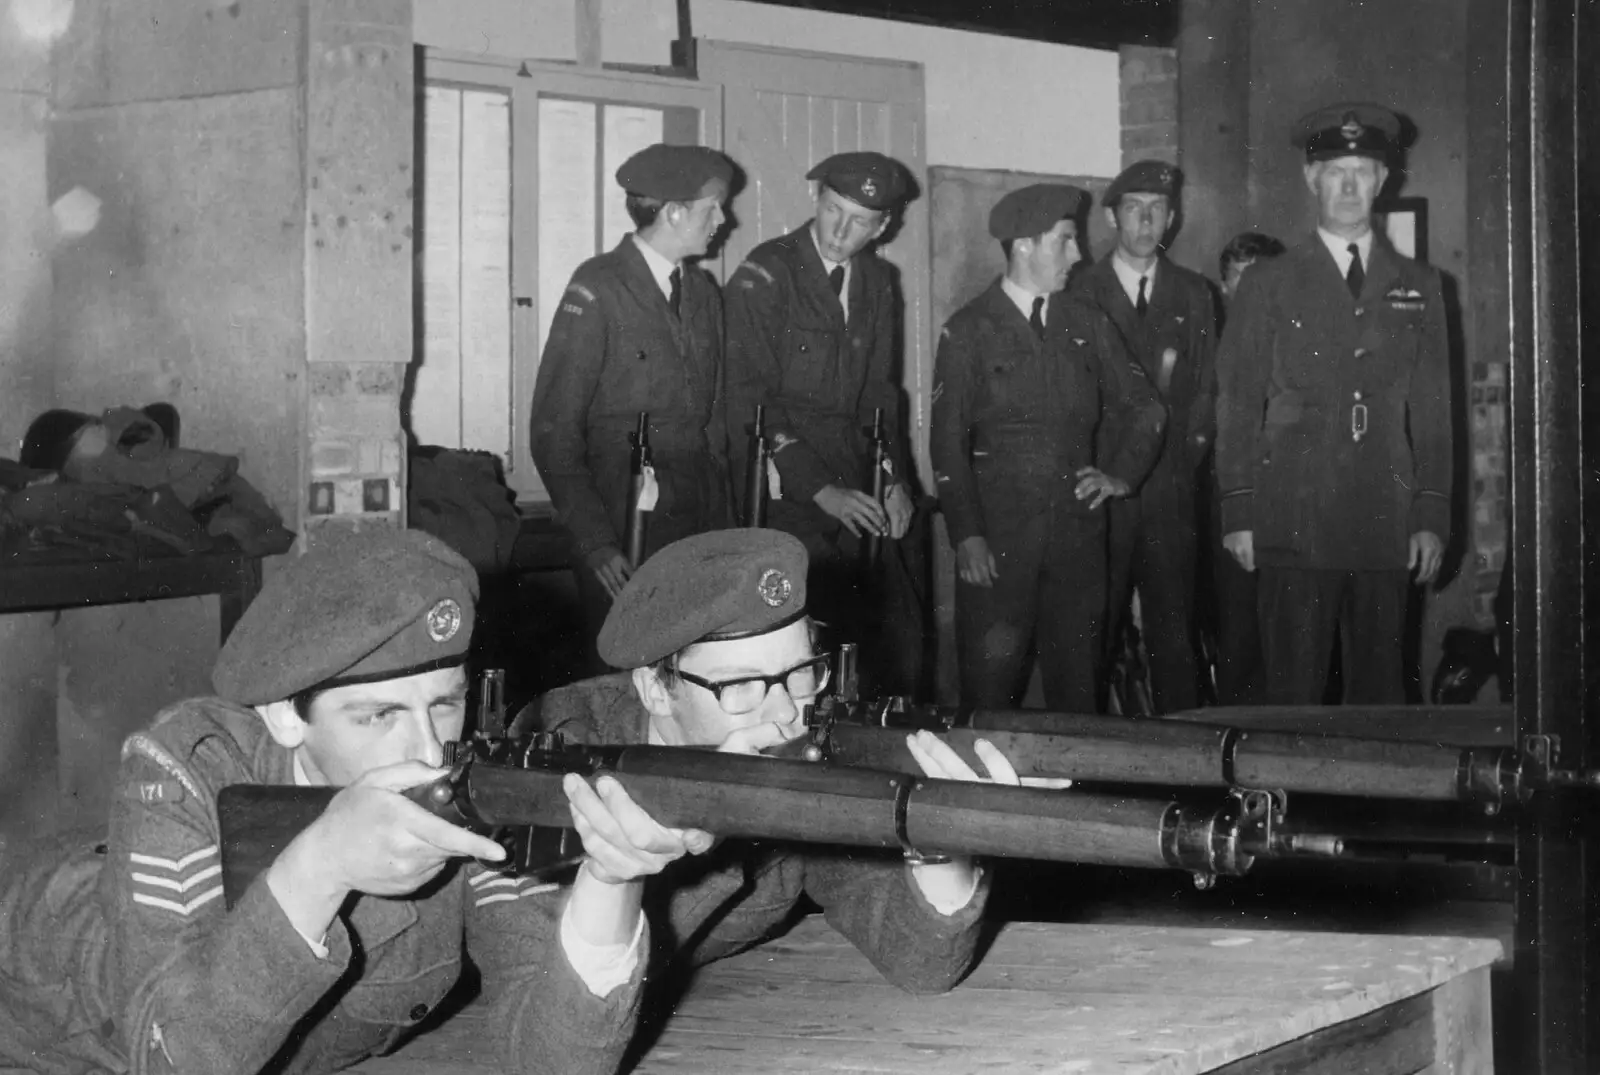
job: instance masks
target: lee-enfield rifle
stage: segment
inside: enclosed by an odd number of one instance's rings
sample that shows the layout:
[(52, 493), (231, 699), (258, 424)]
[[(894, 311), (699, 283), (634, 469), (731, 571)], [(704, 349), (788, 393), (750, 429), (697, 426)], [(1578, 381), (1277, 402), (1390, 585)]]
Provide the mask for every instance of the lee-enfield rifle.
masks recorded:
[(898, 697), (864, 701), (855, 697), (854, 646), (845, 645), (838, 656), (838, 689), (813, 707), (808, 747), (790, 746), (789, 753), (840, 764), (897, 770), (917, 769), (904, 740), (909, 730), (934, 730), (972, 765), (974, 739), (986, 738), (1009, 759), (1022, 777), (1068, 777), (1078, 782), (1172, 788), (1247, 788), (1286, 793), (1473, 804), (1492, 815), (1538, 786), (1596, 784), (1592, 774), (1561, 774), (1547, 766), (1540, 775), (1531, 775), (1522, 755), (1515, 749), (1273, 731), (1173, 720), (1143, 720), (1031, 710), (981, 710), (913, 703)]
[[(897, 850), (916, 862), (948, 855), (974, 855), (1191, 871), (1203, 887), (1220, 875), (1243, 875), (1258, 857), (1318, 851), (1277, 832), (1272, 797), (1254, 793), (1215, 795), (1209, 805), (1188, 804), (1167, 796), (1102, 795), (927, 778), (921, 775), (680, 747), (572, 745), (551, 734), (521, 739), (482, 737), (450, 743), (446, 752), (447, 775), (404, 794), (437, 815), (497, 841), (509, 855), (493, 868), (538, 876), (571, 866), (581, 852), (562, 787), (563, 774), (575, 772), (590, 780), (612, 775), (642, 808), (665, 826), (700, 828), (721, 836)], [(218, 797), (225, 896), (230, 907), (298, 833), (320, 816), (339, 788), (278, 785), (235, 785), (223, 788)]]
[(642, 411), (638, 413), (636, 431), (629, 436), (631, 446), (630, 461), (630, 478), (625, 540), (626, 554), (631, 566), (636, 569), (643, 562), (647, 536), (649, 506), (641, 507), (641, 500), (645, 494), (649, 469), (652, 463), (651, 449), (649, 441), (647, 412)]
[[(886, 488), (887, 440), (883, 425), (884, 413), (882, 408), (875, 408), (872, 426), (868, 429), (870, 470), (867, 478), (870, 495), (880, 509), (884, 508)], [(862, 547), (862, 559), (864, 568), (871, 569), (877, 566), (881, 557), (882, 537), (870, 532), (865, 537)]]
[(748, 443), (748, 454), (744, 479), (744, 494), (740, 524), (745, 527), (765, 527), (767, 518), (768, 480), (767, 468), (769, 456), (769, 448), (764, 428), (764, 405), (756, 404), (753, 424), (750, 428)]

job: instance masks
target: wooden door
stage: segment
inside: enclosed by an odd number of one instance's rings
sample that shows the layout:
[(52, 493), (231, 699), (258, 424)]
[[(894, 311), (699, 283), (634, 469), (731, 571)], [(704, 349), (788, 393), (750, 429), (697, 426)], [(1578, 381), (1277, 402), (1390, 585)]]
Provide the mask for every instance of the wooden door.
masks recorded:
[(904, 307), (902, 380), (906, 393), (908, 424), (924, 489), (932, 489), (927, 432), (933, 356), (929, 318), (928, 223), (923, 70), (920, 64), (774, 49), (704, 40), (697, 42), (698, 75), (703, 81), (722, 85), (723, 148), (744, 171), (744, 185), (732, 203), (731, 215), (736, 224), (725, 241), (723, 264), (729, 274), (756, 244), (798, 228), (813, 216), (814, 200), (806, 175), (815, 163), (836, 152), (873, 149), (902, 161), (915, 180), (916, 194), (880, 247), (880, 254), (900, 270)]

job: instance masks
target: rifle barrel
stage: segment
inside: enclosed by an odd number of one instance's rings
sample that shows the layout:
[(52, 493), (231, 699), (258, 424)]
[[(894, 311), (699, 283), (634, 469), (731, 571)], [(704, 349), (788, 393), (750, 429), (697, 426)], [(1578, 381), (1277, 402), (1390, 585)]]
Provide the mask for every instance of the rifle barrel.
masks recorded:
[(907, 729), (926, 728), (938, 732), (970, 763), (974, 762), (973, 739), (986, 738), (1011, 760), (1022, 776), (1066, 777), (1085, 782), (1193, 787), (1277, 789), (1292, 793), (1497, 805), (1517, 791), (1520, 773), (1514, 753), (1502, 748), (1249, 729), (1184, 720), (1143, 719), (1031, 711), (980, 710), (968, 712), (933, 705), (875, 711), (858, 703), (824, 703), (822, 719), (814, 724), (813, 739), (827, 759), (841, 763), (916, 771), (904, 742)]

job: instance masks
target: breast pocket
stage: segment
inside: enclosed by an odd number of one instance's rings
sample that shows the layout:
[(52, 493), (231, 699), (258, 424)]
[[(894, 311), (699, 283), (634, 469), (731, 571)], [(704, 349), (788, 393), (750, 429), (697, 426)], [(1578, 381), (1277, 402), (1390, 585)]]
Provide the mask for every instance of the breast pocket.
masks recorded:
[(386, 1051), (431, 1015), (459, 978), (461, 967), (459, 959), (442, 959), (412, 975), (395, 979), (358, 982), (346, 996), (340, 1006), (342, 1013), (350, 1021), (349, 1033), (365, 1041), (378, 1043), (377, 1052)]
[(783, 351), (785, 362), (782, 378), (784, 393), (813, 398), (830, 398), (839, 391), (839, 333), (832, 328), (797, 325), (786, 328)]

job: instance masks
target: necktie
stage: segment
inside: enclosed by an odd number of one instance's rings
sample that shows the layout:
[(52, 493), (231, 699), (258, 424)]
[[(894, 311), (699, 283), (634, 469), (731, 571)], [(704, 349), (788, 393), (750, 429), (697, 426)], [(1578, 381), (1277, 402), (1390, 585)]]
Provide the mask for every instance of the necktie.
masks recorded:
[(833, 293), (837, 296), (841, 295), (844, 282), (845, 270), (843, 265), (837, 265), (829, 273), (829, 280)]
[(669, 276), (670, 286), (669, 304), (675, 317), (680, 314), (681, 299), (681, 275), (680, 268), (674, 267)]
[(1346, 276), (1346, 282), (1352, 298), (1359, 298), (1364, 284), (1364, 271), (1362, 266), (1359, 246), (1355, 243), (1350, 243), (1347, 248), (1352, 258)]
[(1137, 296), (1135, 304), (1137, 313), (1142, 317), (1147, 312), (1148, 304), (1146, 290), (1148, 280), (1148, 276), (1141, 276), (1139, 279)]
[(1045, 298), (1041, 296), (1036, 296), (1033, 301), (1029, 322), (1036, 336), (1042, 339), (1044, 335), (1044, 327), (1043, 313)]

